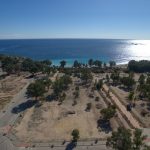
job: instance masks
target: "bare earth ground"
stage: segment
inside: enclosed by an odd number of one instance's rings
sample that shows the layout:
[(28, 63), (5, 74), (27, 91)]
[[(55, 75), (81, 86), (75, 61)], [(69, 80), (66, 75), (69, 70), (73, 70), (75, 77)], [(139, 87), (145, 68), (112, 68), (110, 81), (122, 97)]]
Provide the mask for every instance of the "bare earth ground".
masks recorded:
[(10, 101), (13, 97), (16, 94), (24, 87), (26, 83), (27, 83), (25, 78), (24, 77), (25, 74), (20, 76), (14, 75), (7, 76), (5, 79), (0, 80), (0, 110), (3, 109), (6, 104), (10, 102)]
[[(100, 115), (100, 110), (95, 107), (98, 102), (100, 104), (103, 109), (104, 107), (102, 101), (96, 102), (94, 98), (90, 98), (89, 96), (90, 88), (87, 89), (85, 88), (80, 87), (80, 95), (78, 99), (77, 97), (77, 105), (73, 106), (72, 106), (74, 98), (72, 94), (74, 90), (74, 86), (73, 86), (66, 92), (67, 96), (65, 100), (62, 105), (58, 105), (58, 102), (54, 101), (50, 102), (44, 102), (44, 104), (40, 107), (33, 107), (29, 109), (28, 110), (25, 114), (20, 124), (17, 124), (14, 130), (17, 136), (21, 139), (27, 142), (36, 141), (47, 141), (70, 140), (71, 138), (71, 133), (73, 129), (78, 129), (80, 132), (80, 139), (102, 138), (105, 138), (110, 135), (103, 132), (99, 132), (97, 126), (97, 120), (99, 119)], [(85, 111), (87, 103), (88, 103), (90, 102), (92, 103), (92, 107), (89, 113)], [(68, 114), (69, 111), (75, 111), (75, 114)], [(95, 98), (96, 97), (98, 93), (94, 93)]]
[[(73, 85), (70, 86), (69, 89), (65, 92), (67, 96), (64, 102), (60, 106), (58, 101), (44, 102), (41, 107), (33, 107), (27, 110), (22, 119), (21, 122), (19, 122), (14, 126), (13, 133), (15, 133), (17, 137), (23, 141), (28, 142), (41, 142), (71, 140), (71, 133), (73, 129), (78, 129), (80, 132), (80, 139), (92, 139), (99, 138), (106, 139), (111, 133), (107, 134), (104, 132), (102, 132), (100, 128), (97, 128), (97, 120), (101, 117), (100, 110), (107, 107), (105, 100), (101, 97), (97, 91), (91, 92), (91, 86), (85, 87), (80, 86), (80, 96), (76, 100), (78, 105), (72, 106), (74, 99), (73, 93), (75, 90), (75, 84), (80, 82), (78, 78), (73, 78)], [(131, 128), (126, 125), (126, 121), (122, 118), (121, 114), (117, 110), (118, 117), (114, 117), (111, 121), (111, 126), (113, 130), (116, 130), (118, 126), (122, 125), (128, 128)], [(125, 100), (125, 98), (128, 94), (118, 88), (115, 88), (123, 100)], [(89, 112), (85, 111), (87, 103), (91, 103), (92, 107)], [(97, 75), (94, 75), (94, 79), (101, 78), (105, 77), (105, 74), (101, 74)], [(100, 101), (95, 101), (95, 97), (100, 96)], [(54, 81), (58, 75), (58, 73), (51, 79)], [(51, 88), (48, 93), (50, 94), (53, 92)], [(73, 112), (74, 110), (75, 114), (71, 114), (68, 112)], [(92, 93), (93, 98), (89, 97)], [(99, 108), (96, 107), (98, 104)]]

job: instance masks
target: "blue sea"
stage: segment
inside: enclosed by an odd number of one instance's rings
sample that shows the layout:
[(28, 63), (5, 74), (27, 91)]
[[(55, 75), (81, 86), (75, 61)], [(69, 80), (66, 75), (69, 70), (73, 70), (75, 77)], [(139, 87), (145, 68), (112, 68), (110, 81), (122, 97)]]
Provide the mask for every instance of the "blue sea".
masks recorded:
[(0, 40), (0, 54), (5, 54), (19, 56), (29, 57), (36, 60), (51, 59), (54, 65), (59, 65), (60, 60), (66, 60), (68, 65), (68, 66), (73, 64), (74, 60), (78, 60), (78, 61), (83, 63), (87, 63), (88, 59), (92, 58), (101, 60), (107, 63), (108, 61), (113, 60), (117, 62), (119, 64), (124, 64), (131, 60), (144, 60), (142, 59), (150, 60), (150, 40), (135, 40), (107, 39), (30, 39), (26, 40)]

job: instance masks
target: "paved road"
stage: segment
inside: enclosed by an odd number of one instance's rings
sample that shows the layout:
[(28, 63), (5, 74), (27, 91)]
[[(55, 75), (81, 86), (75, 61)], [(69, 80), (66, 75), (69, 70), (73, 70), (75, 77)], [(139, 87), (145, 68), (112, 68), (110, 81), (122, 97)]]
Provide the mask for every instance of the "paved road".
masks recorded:
[(3, 133), (6, 133), (7, 134), (11, 128), (11, 124), (12, 126), (14, 122), (15, 122), (19, 115), (19, 112), (18, 114), (12, 113), (12, 109), (22, 103), (27, 101), (28, 100), (25, 96), (27, 86), (32, 82), (32, 80), (28, 80), (28, 82), (24, 88), (17, 94), (14, 97), (11, 101), (0, 113), (0, 150), (18, 150), (18, 148), (14, 147), (12, 143), (10, 141), (6, 136), (3, 136)]
[(17, 118), (19, 114), (16, 114), (11, 112), (13, 108), (18, 106), (20, 104), (27, 101), (28, 100), (25, 96), (27, 86), (30, 84), (31, 80), (29, 80), (25, 87), (16, 95), (14, 97), (11, 101), (9, 105), (1, 111), (0, 116), (0, 127), (4, 127), (10, 125), (12, 125)]

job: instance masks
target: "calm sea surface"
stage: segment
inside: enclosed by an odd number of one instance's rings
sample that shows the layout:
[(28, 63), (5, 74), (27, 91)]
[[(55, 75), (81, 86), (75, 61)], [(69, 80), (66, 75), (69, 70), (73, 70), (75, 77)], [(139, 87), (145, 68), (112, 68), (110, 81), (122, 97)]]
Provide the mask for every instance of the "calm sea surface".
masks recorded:
[(86, 63), (89, 58), (98, 59), (107, 62), (110, 60), (114, 60), (119, 64), (126, 63), (130, 60), (134, 59), (135, 60), (140, 60), (145, 59), (150, 60), (150, 40), (120, 40), (98, 39), (41, 39), (35, 40), (0, 40), (0, 54), (6, 54), (29, 57), (38, 60), (47, 59), (51, 59), (56, 66), (59, 62), (59, 61), (63, 59), (67, 60), (67, 64), (72, 64), (74, 60), (78, 60), (78, 61)]

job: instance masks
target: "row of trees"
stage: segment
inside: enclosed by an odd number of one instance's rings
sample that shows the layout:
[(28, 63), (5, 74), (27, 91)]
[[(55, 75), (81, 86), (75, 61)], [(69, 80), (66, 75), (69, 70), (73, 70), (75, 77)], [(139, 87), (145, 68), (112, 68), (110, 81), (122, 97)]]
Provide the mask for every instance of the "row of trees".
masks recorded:
[(93, 77), (91, 71), (88, 69), (82, 69), (80, 73), (80, 77), (83, 82), (87, 83), (88, 81), (92, 81)]
[[(50, 66), (52, 66), (52, 61), (48, 60), (38, 61), (33, 60), (29, 58), (27, 58), (11, 56), (0, 55), (0, 62), (1, 60), (3, 70), (7, 72), (8, 74), (15, 73), (19, 73), (21, 71), (28, 71), (34, 74), (37, 72), (43, 72), (49, 74), (50, 74), (51, 68), (50, 70)], [(92, 67), (97, 67), (101, 68), (102, 66), (106, 67), (106, 63), (101, 62), (103, 61), (97, 60), (89, 59), (88, 64), (81, 63), (76, 60), (74, 62), (73, 66), (74, 68), (78, 68), (85, 67), (85, 68), (89, 66)], [(60, 68), (64, 68), (66, 66), (67, 62), (65, 60), (61, 60), (63, 61), (60, 61)], [(109, 64), (110, 67), (113, 67), (117, 64), (113, 61), (110, 61)], [(55, 68), (57, 68), (56, 66)]]
[(138, 129), (135, 129), (134, 133), (132, 134), (130, 130), (123, 128), (119, 127), (117, 131), (112, 132), (112, 136), (108, 138), (107, 137), (107, 141), (106, 146), (110, 147), (116, 150), (150, 150), (150, 147), (146, 146), (144, 142), (144, 141), (146, 138), (147, 137), (142, 135), (142, 130)]
[[(112, 132), (112, 136), (107, 138), (106, 146), (109, 147), (110, 147), (115, 150), (150, 150), (150, 147), (146, 145), (145, 146), (144, 140), (148, 137), (142, 134), (142, 130), (140, 129), (135, 129), (133, 133), (133, 135), (131, 131), (131, 130), (123, 128), (124, 127), (119, 127), (117, 131)], [(79, 131), (78, 129), (74, 129), (71, 134), (73, 138), (72, 141), (74, 143), (75, 143), (79, 140), (80, 136)]]
[(71, 85), (72, 81), (72, 80), (70, 76), (66, 75), (65, 75), (61, 77), (60, 78), (55, 80), (53, 83), (52, 88), (53, 88), (54, 96), (60, 100), (62, 102), (65, 98), (66, 96), (64, 95), (66, 94), (61, 92), (65, 91), (68, 87), (70, 83)]
[(128, 68), (131, 72), (132, 71), (140, 73), (146, 72), (150, 72), (150, 61), (146, 60), (137, 61), (133, 60), (131, 60), (128, 64)]
[[(114, 85), (121, 84), (125, 86), (126, 88), (131, 89), (132, 89), (133, 85), (135, 85), (135, 81), (133, 77), (134, 77), (133, 73), (128, 73), (130, 74), (126, 77), (121, 77), (119, 73), (120, 72), (113, 72), (110, 77), (112, 80)], [(109, 80), (109, 76), (107, 74), (106, 78), (108, 82)]]
[[(106, 146), (109, 147), (110, 147), (115, 150), (150, 150), (150, 147), (146, 145), (145, 146), (144, 140), (148, 137), (142, 134), (142, 130), (140, 129), (135, 129), (132, 135), (131, 130), (120, 127), (119, 127), (117, 131), (112, 132), (112, 136), (107, 138)], [(76, 143), (80, 137), (79, 132), (79, 130), (78, 129), (74, 129), (71, 134), (73, 138), (72, 141), (72, 142)]]
[(27, 91), (26, 93), (28, 97), (35, 97), (36, 101), (39, 97), (42, 97), (43, 96), (45, 92), (49, 90), (50, 86), (52, 86), (53, 90), (54, 93), (53, 93), (56, 98), (58, 98), (61, 102), (65, 99), (66, 95), (64, 91), (68, 88), (68, 85), (72, 83), (72, 79), (67, 75), (65, 75), (61, 77), (60, 78), (53, 82), (49, 79), (41, 79), (37, 80), (33, 83), (32, 83), (27, 87)]
[(139, 93), (140, 91), (139, 96), (145, 98), (150, 99), (150, 75), (146, 75), (148, 76), (142, 74), (139, 78), (139, 79), (138, 83), (139, 82), (138, 89)]
[(28, 71), (33, 74), (37, 72), (42, 72), (49, 73), (51, 71), (50, 68), (50, 67), (52, 63), (50, 60), (37, 61), (31, 60), (33, 59), (19, 57), (9, 56), (1, 56), (0, 59), (2, 66), (3, 71), (7, 72), (9, 74), (14, 73), (18, 73), (18, 74), (22, 71)]
[[(93, 67), (97, 67), (101, 68), (102, 66), (106, 67), (106, 63), (105, 62), (103, 63), (102, 61), (98, 60), (89, 59), (87, 64), (81, 63), (76, 60), (74, 62), (73, 67), (75, 68), (79, 68), (83, 66), (87, 67), (88, 66)], [(110, 61), (109, 64), (110, 67), (112, 67), (116, 66), (116, 62), (114, 61)]]

